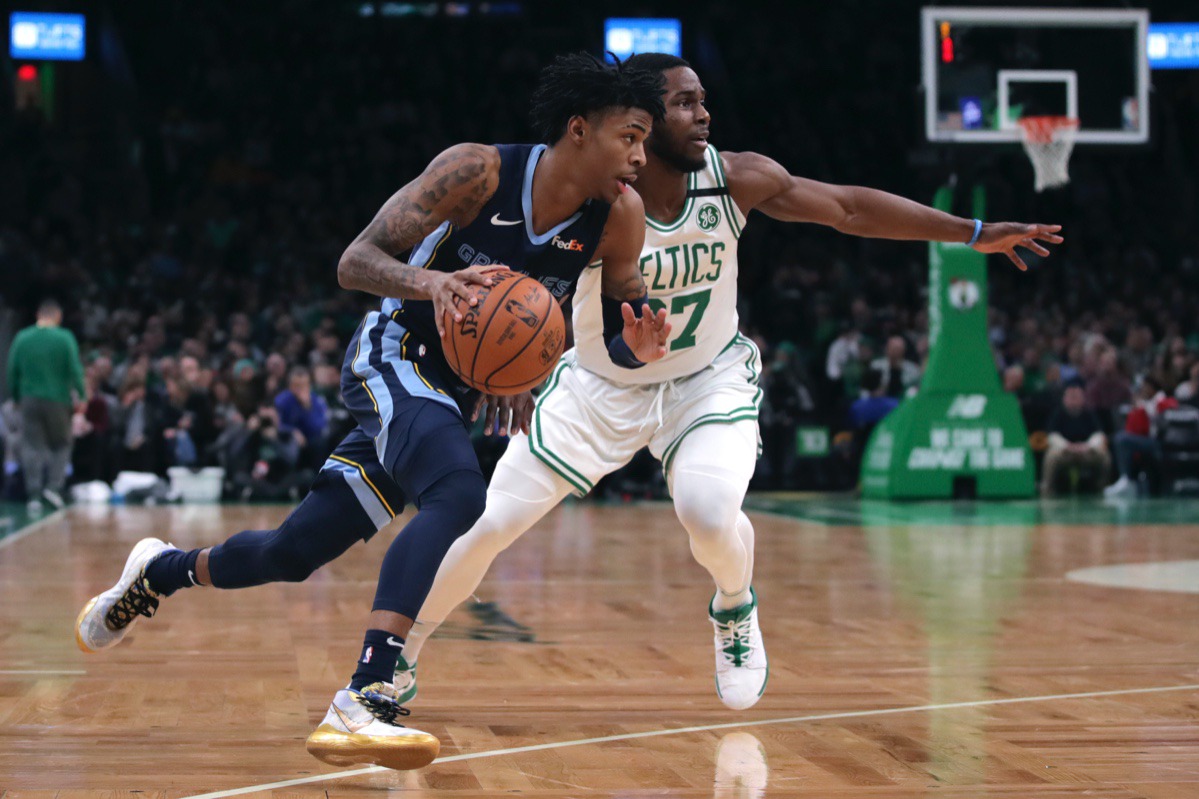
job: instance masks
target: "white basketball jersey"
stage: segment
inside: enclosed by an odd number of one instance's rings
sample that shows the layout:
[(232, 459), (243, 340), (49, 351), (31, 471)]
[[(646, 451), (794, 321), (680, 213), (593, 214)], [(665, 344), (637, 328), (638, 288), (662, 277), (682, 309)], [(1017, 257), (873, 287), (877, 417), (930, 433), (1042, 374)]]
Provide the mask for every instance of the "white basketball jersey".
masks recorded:
[(705, 150), (706, 167), (688, 176), (687, 198), (680, 216), (671, 223), (662, 223), (647, 217), (647, 234), (640, 262), (652, 310), (666, 309), (672, 328), (665, 357), (638, 369), (625, 369), (611, 362), (604, 342), (601, 303), (601, 267), (590, 267), (582, 273), (574, 299), (573, 326), (579, 365), (614, 382), (630, 384), (652, 384), (689, 376), (712, 364), (738, 333), (737, 294), (737, 242), (746, 220), (728, 192), (720, 156), (711, 145)]

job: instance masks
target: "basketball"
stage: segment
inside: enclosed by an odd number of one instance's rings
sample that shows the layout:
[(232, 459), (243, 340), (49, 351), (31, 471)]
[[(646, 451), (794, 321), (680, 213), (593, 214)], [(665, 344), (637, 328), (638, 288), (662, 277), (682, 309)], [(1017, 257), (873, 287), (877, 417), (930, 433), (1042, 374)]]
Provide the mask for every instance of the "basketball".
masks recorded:
[(564, 349), (565, 329), (563, 314), (552, 294), (537, 280), (514, 271), (498, 270), (489, 273), (494, 285), (473, 287), (478, 304), (474, 306), (459, 298), (455, 298), (455, 307), (464, 317), (459, 324), (447, 315), (444, 354), (450, 366), (467, 385), (489, 394), (500, 395), (518, 394), (539, 385), (548, 376)]

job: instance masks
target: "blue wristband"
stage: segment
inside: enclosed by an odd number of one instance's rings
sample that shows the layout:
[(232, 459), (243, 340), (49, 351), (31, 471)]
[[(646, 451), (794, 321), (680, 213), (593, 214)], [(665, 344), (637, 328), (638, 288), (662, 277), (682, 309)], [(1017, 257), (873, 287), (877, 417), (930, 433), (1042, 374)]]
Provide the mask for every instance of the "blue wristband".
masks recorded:
[(637, 358), (623, 337), (624, 336), (618, 335), (609, 343), (608, 348), (609, 356), (613, 363), (624, 368), (631, 369), (635, 369), (643, 367), (645, 363)]
[(968, 246), (973, 246), (978, 240), (982, 230), (983, 224), (981, 220), (976, 218), (974, 220), (974, 229), (972, 237), (970, 239), (966, 244)]

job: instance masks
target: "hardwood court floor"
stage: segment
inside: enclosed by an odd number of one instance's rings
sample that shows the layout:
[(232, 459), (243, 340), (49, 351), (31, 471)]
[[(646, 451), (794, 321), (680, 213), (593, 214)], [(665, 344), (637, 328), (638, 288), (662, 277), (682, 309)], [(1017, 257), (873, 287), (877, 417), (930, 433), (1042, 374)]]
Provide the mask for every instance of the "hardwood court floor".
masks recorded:
[[(280, 797), (480, 797), (875, 798), (1193, 799), (1199, 795), (1199, 536), (1196, 504), (1157, 504), (1158, 513), (1099, 506), (907, 506), (763, 499), (757, 501), (757, 584), (772, 671), (766, 697), (748, 712), (727, 711), (713, 691), (708, 575), (695, 565), (669, 506), (564, 505), (502, 556), (478, 594), (488, 603), (460, 610), (420, 659), (421, 690), (411, 722), (442, 737), (443, 760), (419, 772), (338, 771), (307, 756), (303, 742), (352, 668), (388, 530), (303, 583), (229, 592), (190, 590), (173, 597), (120, 648), (89, 657), (75, 649), (71, 625), (82, 602), (114, 581), (133, 542), (152, 533), (186, 547), (214, 542), (239, 529), (273, 527), (286, 513), (283, 507), (74, 508), (0, 544), (0, 799), (265, 795)], [(1170, 561), (1168, 585), (1152, 566), (1115, 573), (1094, 568)]]

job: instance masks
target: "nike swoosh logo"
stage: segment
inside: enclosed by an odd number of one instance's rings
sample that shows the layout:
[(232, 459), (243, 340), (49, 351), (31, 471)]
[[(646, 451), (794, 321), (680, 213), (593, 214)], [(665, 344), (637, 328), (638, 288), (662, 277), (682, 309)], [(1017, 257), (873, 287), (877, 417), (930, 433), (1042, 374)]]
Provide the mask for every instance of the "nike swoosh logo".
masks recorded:
[(514, 221), (509, 221), (501, 220), (497, 212), (491, 219), (491, 224), (498, 226), (508, 226), (520, 224), (523, 220), (522, 218)]
[(196, 579), (194, 572), (192, 570), (188, 570), (187, 574), (188, 574), (189, 579), (194, 586), (198, 586), (199, 584)]
[(386, 640), (386, 643), (390, 646), (397, 648), (401, 648), (405, 645), (393, 637), (389, 636)]

